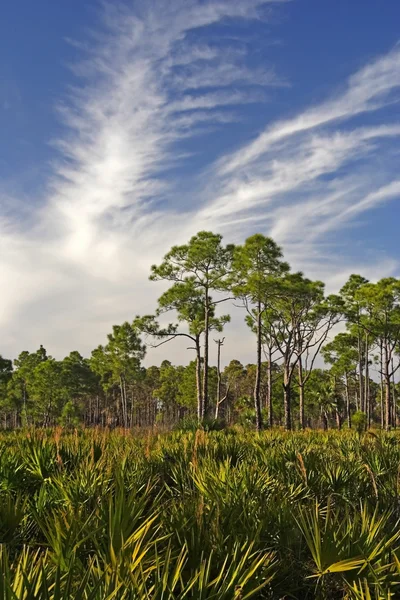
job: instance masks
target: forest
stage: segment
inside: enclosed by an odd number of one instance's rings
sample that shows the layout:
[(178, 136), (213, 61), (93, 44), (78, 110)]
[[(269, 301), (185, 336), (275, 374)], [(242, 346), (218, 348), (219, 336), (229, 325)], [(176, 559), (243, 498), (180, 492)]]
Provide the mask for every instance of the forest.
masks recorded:
[[(15, 360), (0, 358), (0, 600), (250, 600), (389, 600), (400, 595), (400, 444), (397, 430), (399, 382), (395, 381), (400, 362), (400, 281), (389, 277), (373, 283), (353, 273), (337, 294), (326, 294), (324, 284), (292, 270), (274, 241), (258, 233), (239, 246), (224, 245), (222, 236), (202, 230), (185, 245), (175, 246), (149, 272), (158, 300), (153, 314), (135, 315), (130, 322), (114, 325), (105, 342), (84, 358), (76, 349), (62, 360), (54, 359), (41, 344), (35, 352), (22, 351)], [(240, 307), (254, 351), (254, 362), (224, 361), (232, 307)], [(184, 343), (186, 365), (172, 363), (174, 344)], [(143, 366), (157, 346), (166, 356), (159, 366)]]
[[(28, 426), (96, 426), (125, 429), (157, 426), (167, 428), (196, 428), (199, 424), (210, 430), (236, 425), (258, 429), (280, 426), (286, 429), (357, 427), (362, 430), (373, 426), (388, 430), (397, 426), (399, 386), (395, 377), (400, 365), (400, 279), (385, 278), (373, 283), (353, 273), (337, 294), (326, 295), (324, 282), (311, 280), (300, 272), (293, 272), (277, 243), (261, 234), (252, 235), (241, 245), (224, 245), (222, 235), (201, 231), (184, 245), (173, 246), (158, 265), (153, 265), (149, 275), (154, 284), (155, 296), (161, 291), (153, 314), (134, 316), (131, 321), (114, 326), (105, 343), (92, 350), (91, 357), (84, 357), (76, 350), (61, 360), (54, 359), (42, 345), (36, 352), (23, 351), (13, 360), (0, 357), (0, 420), (4, 430)], [(254, 359), (250, 365), (234, 360), (222, 368), (224, 347), (229, 343), (229, 312), (231, 305), (240, 306), (254, 344)], [(151, 357), (151, 349), (162, 345), (168, 358), (175, 352), (170, 345), (178, 337), (187, 349), (187, 365), (175, 365), (167, 358), (158, 366), (142, 366), (145, 356)]]

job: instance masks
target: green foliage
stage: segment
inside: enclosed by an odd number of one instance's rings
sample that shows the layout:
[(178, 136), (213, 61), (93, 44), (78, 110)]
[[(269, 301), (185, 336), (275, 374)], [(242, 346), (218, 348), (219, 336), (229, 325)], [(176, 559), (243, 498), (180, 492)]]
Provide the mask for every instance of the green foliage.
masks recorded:
[(382, 434), (360, 437), (351, 431), (290, 433), (273, 430), (256, 434), (237, 430), (207, 431), (194, 427), (161, 435), (130, 435), (100, 431), (36, 430), (29, 433), (0, 434), (0, 599), (101, 600), (112, 598), (130, 600), (238, 599), (326, 599), (395, 598), (400, 594), (400, 531), (398, 518), (400, 445), (398, 434)]
[(76, 405), (70, 400), (68, 400), (62, 409), (61, 415), (59, 419), (60, 426), (69, 427), (75, 427), (79, 426), (80, 421), (79, 416)]
[(276, 278), (289, 271), (289, 265), (282, 260), (282, 251), (271, 238), (268, 238), (260, 234), (255, 234), (247, 239), (243, 246), (237, 246), (234, 251), (233, 258), (233, 267), (230, 284), (236, 297), (246, 298), (253, 304), (261, 303), (264, 306), (268, 301), (270, 296), (274, 291), (274, 286), (276, 282)]
[(46, 426), (54, 415), (58, 413), (64, 397), (63, 389), (61, 364), (53, 358), (49, 358), (36, 366), (34, 370), (32, 379), (28, 387), (29, 395), (34, 404), (34, 413), (36, 417), (43, 415), (43, 425)]
[[(201, 231), (190, 239), (187, 245), (175, 246), (165, 255), (162, 263), (151, 267), (150, 279), (155, 281), (160, 280), (172, 281), (172, 286), (159, 298), (159, 305), (158, 314), (173, 309), (177, 311), (178, 320), (186, 322), (189, 328), (189, 333), (178, 333), (176, 328), (172, 324), (165, 331), (160, 331), (157, 325), (150, 326), (158, 337), (172, 333), (171, 340), (178, 335), (190, 337), (194, 343), (197, 363), (197, 409), (199, 421), (208, 415), (210, 397), (209, 382), (209, 334), (211, 330), (222, 331), (223, 327), (230, 319), (229, 315), (216, 315), (216, 303), (210, 294), (216, 291), (226, 291), (229, 287), (228, 283), (234, 249), (232, 245), (224, 247), (222, 243), (222, 236), (211, 232)], [(202, 358), (202, 367), (203, 373), (201, 382), (199, 368), (201, 360), (199, 339), (202, 333), (204, 337), (204, 354)]]
[(352, 422), (353, 426), (359, 435), (366, 431), (367, 423), (367, 416), (364, 412), (359, 410), (354, 413), (352, 417)]
[(338, 375), (342, 375), (345, 373), (349, 373), (355, 370), (358, 356), (357, 347), (357, 338), (349, 333), (338, 333), (332, 341), (326, 344), (322, 349), (322, 356), (327, 363), (332, 365), (332, 372)]
[(142, 343), (135, 325), (126, 322), (121, 325), (117, 325), (113, 326), (113, 332), (108, 335), (108, 344), (104, 347), (100, 346), (92, 352), (91, 364), (94, 371), (102, 378), (103, 386), (108, 389), (111, 385), (121, 382), (121, 378), (125, 380), (131, 380), (141, 376), (140, 364), (145, 355), (146, 348)]
[[(367, 427), (379, 425), (387, 430), (398, 425), (399, 385), (395, 379), (400, 367), (400, 281), (393, 277), (370, 283), (360, 275), (351, 275), (338, 296), (326, 296), (323, 282), (310, 280), (301, 272), (292, 273), (275, 241), (261, 234), (251, 235), (241, 246), (224, 245), (222, 235), (202, 230), (185, 244), (172, 247), (159, 264), (152, 267), (150, 279), (170, 283), (158, 300), (158, 307), (154, 312), (114, 326), (105, 344), (94, 349), (89, 360), (75, 350), (62, 360), (53, 359), (42, 345), (36, 352), (23, 351), (14, 362), (0, 357), (0, 421), (4, 429), (32, 426), (77, 425), (133, 428), (152, 425), (173, 426), (183, 418), (192, 418), (196, 411), (199, 424), (213, 416), (220, 417), (228, 424), (254, 425), (259, 432), (264, 426), (282, 425), (287, 429), (321, 426), (341, 428), (344, 423), (351, 429), (352, 411), (359, 408), (367, 414)], [(221, 372), (226, 356), (218, 339), (218, 372), (211, 364), (215, 357), (210, 337), (212, 331), (221, 332), (231, 318), (221, 310), (226, 301), (240, 299), (246, 311), (245, 321), (256, 338), (253, 363), (244, 366), (235, 359)], [(141, 365), (146, 353), (143, 335), (151, 348), (179, 338), (194, 355), (194, 361), (185, 360), (186, 366), (167, 364), (146, 369)], [(347, 331), (328, 341), (330, 331), (342, 319), (346, 321)], [(315, 370), (320, 354), (330, 368)], [(174, 312), (174, 322), (163, 325), (166, 312)]]
[(222, 247), (222, 236), (211, 232), (201, 231), (190, 239), (188, 244), (174, 247), (166, 254), (162, 263), (158, 266), (153, 265), (151, 279), (155, 280), (164, 279), (172, 281), (189, 281), (193, 283), (195, 289), (207, 288), (211, 289), (220, 288), (223, 284), (223, 280), (230, 262), (233, 250), (233, 246)]

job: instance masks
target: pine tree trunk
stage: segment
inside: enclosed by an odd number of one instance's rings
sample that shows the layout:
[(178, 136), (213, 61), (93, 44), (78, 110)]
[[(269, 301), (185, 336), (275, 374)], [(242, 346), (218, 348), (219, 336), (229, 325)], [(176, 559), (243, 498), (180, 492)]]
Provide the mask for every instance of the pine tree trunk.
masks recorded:
[(201, 375), (201, 359), (200, 338), (198, 334), (196, 337), (196, 381), (197, 403), (197, 412), (198, 420), (201, 421), (204, 417), (202, 396)]
[(365, 403), (367, 419), (367, 428), (370, 428), (371, 420), (370, 394), (369, 370), (369, 366), (368, 362), (369, 358), (369, 347), (368, 334), (366, 334), (365, 339)]
[(202, 406), (202, 418), (206, 417), (208, 413), (208, 372), (209, 350), (209, 306), (208, 287), (205, 290), (205, 305), (204, 338), (204, 354), (203, 377), (203, 383)]
[(122, 424), (123, 428), (127, 428), (127, 424), (126, 403), (125, 392), (124, 379), (122, 375), (120, 377), (120, 392), (121, 400), (122, 420)]
[(389, 366), (389, 359), (387, 346), (387, 342), (385, 342), (384, 351), (384, 373), (385, 395), (385, 427), (386, 431), (389, 431), (391, 426), (391, 386)]
[(284, 381), (283, 385), (284, 391), (284, 424), (286, 430), (291, 430), (291, 383), (289, 375), (289, 366), (285, 364), (284, 371)]
[(384, 387), (383, 364), (383, 344), (381, 340), (380, 345), (380, 387), (381, 409), (381, 429), (383, 430), (385, 427), (385, 415), (384, 392)]
[(273, 428), (273, 417), (272, 394), (272, 354), (271, 347), (268, 348), (267, 383), (267, 402), (266, 402), (268, 414), (268, 424), (269, 428)]
[(351, 428), (351, 419), (350, 402), (350, 398), (348, 380), (348, 374), (346, 370), (345, 375), (345, 386), (346, 402), (346, 406), (347, 420), (348, 428)]
[(393, 356), (391, 360), (392, 382), (392, 413), (393, 417), (392, 418), (392, 423), (395, 430), (397, 427), (397, 409), (396, 398), (395, 377), (394, 361)]
[(134, 427), (133, 426), (134, 420), (134, 405), (133, 398), (133, 394), (132, 392), (131, 401), (130, 419), (130, 428)]
[(358, 334), (358, 343), (359, 365), (359, 384), (360, 406), (360, 410), (364, 412), (365, 411), (364, 392), (363, 369), (363, 363), (362, 342), (360, 332)]
[(23, 405), (25, 425), (28, 425), (27, 405), (27, 398), (26, 385), (24, 380), (23, 385)]
[(222, 343), (220, 339), (217, 342), (218, 347), (217, 350), (217, 394), (215, 412), (215, 419), (218, 419), (219, 413), (219, 408), (221, 401), (221, 378), (220, 365), (221, 347)]
[(385, 427), (386, 431), (389, 431), (391, 426), (391, 390), (390, 379), (389, 379), (385, 377)]
[(299, 393), (299, 413), (300, 429), (304, 429), (305, 425), (304, 404), (304, 391), (303, 370), (302, 359), (300, 355), (298, 362), (298, 371)]
[(256, 376), (254, 390), (254, 401), (256, 420), (256, 428), (259, 432), (262, 428), (262, 422), (261, 403), (260, 398), (261, 376), (262, 347), (261, 332), (261, 304), (262, 303), (258, 302), (257, 311), (256, 331), (257, 339), (257, 355), (256, 372)]

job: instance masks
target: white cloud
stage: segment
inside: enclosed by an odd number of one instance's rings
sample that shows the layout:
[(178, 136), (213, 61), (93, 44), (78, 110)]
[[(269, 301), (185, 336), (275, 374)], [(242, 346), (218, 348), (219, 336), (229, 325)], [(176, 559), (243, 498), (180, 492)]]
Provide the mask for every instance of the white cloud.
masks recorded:
[[(284, 74), (277, 76), (270, 64), (261, 71), (249, 68), (242, 46), (207, 44), (206, 28), (227, 18), (258, 18), (262, 0), (165, 1), (155, 0), (117, 7), (105, 4), (106, 33), (97, 36), (97, 41), (85, 43), (89, 55), (74, 69), (81, 81), (58, 110), (70, 133), (54, 142), (59, 152), (47, 193), (39, 205), (19, 223), (7, 209), (0, 224), (0, 264), (2, 353), (10, 356), (27, 347), (33, 349), (41, 343), (59, 357), (75, 347), (85, 353), (103, 341), (112, 324), (152, 310), (162, 286), (147, 281), (150, 264), (157, 262), (173, 243), (183, 242), (202, 227), (222, 231), (229, 240), (239, 241), (257, 229), (274, 235), (296, 267), (327, 281), (330, 289), (340, 284), (353, 269), (380, 275), (395, 272), (397, 263), (388, 256), (358, 261), (337, 255), (332, 241), (327, 246), (326, 234), (336, 231), (364, 212), (400, 194), (399, 183), (391, 167), (393, 139), (400, 134), (400, 126), (394, 122), (352, 124), (351, 117), (378, 111), (393, 99), (400, 82), (400, 48), (396, 48), (350, 77), (342, 93), (289, 119), (270, 124), (255, 140), (186, 178), (182, 173), (193, 157), (180, 143), (214, 127), (224, 127), (240, 117), (240, 105), (267, 100), (267, 89), (285, 83)], [(237, 317), (227, 336), (235, 342), (225, 348), (226, 359), (234, 356), (241, 331)], [(381, 152), (388, 159), (386, 169), (374, 169), (374, 161)], [(175, 345), (176, 361), (185, 356), (185, 345)], [(242, 359), (251, 360), (251, 337)], [(149, 357), (161, 360), (161, 351)], [(199, 41), (200, 29), (206, 41)]]
[(293, 119), (279, 122), (269, 127), (261, 134), (244, 150), (242, 149), (227, 160), (222, 161), (221, 169), (223, 173), (229, 173), (258, 158), (272, 146), (283, 139), (335, 122), (348, 119), (362, 113), (375, 111), (384, 106), (390, 99), (389, 94), (400, 86), (400, 46), (396, 45), (394, 49), (386, 55), (379, 58), (349, 78), (345, 91), (336, 97), (305, 111)]

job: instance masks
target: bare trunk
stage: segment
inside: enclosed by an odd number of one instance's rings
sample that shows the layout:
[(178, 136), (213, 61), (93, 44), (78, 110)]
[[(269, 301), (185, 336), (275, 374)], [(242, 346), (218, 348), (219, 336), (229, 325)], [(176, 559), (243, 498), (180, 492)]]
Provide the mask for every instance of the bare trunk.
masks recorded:
[(380, 345), (380, 369), (381, 373), (380, 380), (380, 387), (381, 409), (381, 429), (383, 430), (385, 427), (385, 415), (384, 392), (384, 388), (383, 365), (383, 344), (381, 340)]
[(273, 426), (273, 417), (272, 394), (272, 354), (271, 347), (268, 348), (267, 383), (267, 402), (266, 402), (268, 414), (268, 424), (271, 429)]
[(350, 402), (350, 398), (348, 380), (348, 374), (346, 370), (345, 375), (345, 389), (346, 403), (347, 423), (349, 428), (351, 428), (351, 419)]
[(129, 424), (128, 417), (128, 402), (126, 386), (126, 380), (124, 379), (124, 391), (125, 409), (125, 423), (124, 425), (125, 429), (128, 428)]
[(385, 427), (386, 431), (390, 430), (391, 424), (391, 386), (389, 366), (389, 362), (390, 360), (388, 355), (387, 342), (385, 342), (384, 351), (384, 372), (385, 394)]
[(285, 364), (284, 371), (284, 381), (283, 385), (284, 391), (284, 424), (286, 430), (291, 430), (291, 382), (289, 372), (290, 366)]
[(219, 415), (219, 407), (220, 405), (221, 389), (220, 374), (218, 371), (217, 378), (217, 394), (215, 410), (215, 419), (218, 419)]
[(254, 390), (254, 401), (256, 420), (256, 428), (259, 432), (262, 428), (262, 418), (260, 397), (261, 377), (262, 346), (261, 333), (261, 303), (258, 301), (257, 312), (256, 332), (257, 338), (257, 355), (256, 372), (256, 376)]
[(366, 332), (365, 339), (365, 391), (364, 389), (365, 397), (365, 409), (367, 417), (367, 428), (369, 428), (371, 423), (371, 417), (370, 394), (369, 370), (368, 359), (369, 361), (369, 344), (368, 335)]
[(24, 419), (24, 424), (27, 425), (28, 425), (27, 405), (27, 398), (26, 385), (24, 380), (23, 385), (23, 401)]
[(130, 426), (132, 429), (134, 422), (134, 409), (133, 394), (132, 394), (131, 398), (131, 402), (130, 419)]
[(201, 375), (201, 360), (200, 339), (198, 335), (196, 337), (196, 381), (197, 403), (197, 412), (198, 420), (201, 421), (203, 417), (203, 403), (202, 398)]
[(202, 406), (202, 420), (207, 415), (208, 411), (208, 372), (209, 350), (209, 312), (210, 308), (209, 306), (208, 287), (205, 290), (205, 305), (204, 338), (204, 354), (203, 377), (203, 383)]
[(393, 414), (392, 421), (393, 426), (396, 430), (397, 426), (397, 408), (396, 397), (395, 378), (395, 374), (394, 361), (393, 356), (391, 360), (392, 382), (392, 416)]
[(215, 419), (218, 419), (219, 415), (219, 407), (221, 403), (221, 376), (220, 365), (221, 351), (221, 347), (223, 344), (223, 340), (216, 340), (217, 346), (217, 394), (215, 412)]
[(362, 353), (362, 346), (361, 335), (359, 331), (358, 336), (358, 343), (359, 365), (359, 386), (360, 406), (360, 410), (364, 412), (365, 411), (364, 392), (363, 368)]
[(299, 356), (298, 365), (298, 372), (299, 394), (299, 415), (300, 429), (304, 429), (305, 425), (304, 404), (304, 390), (303, 371), (302, 358), (303, 357)]
[(125, 387), (124, 382), (124, 378), (121, 374), (120, 379), (120, 392), (121, 400), (122, 420), (122, 425), (125, 429), (127, 426), (127, 419), (126, 408)]
[(391, 426), (391, 417), (390, 413), (391, 403), (391, 390), (390, 379), (385, 377), (385, 427), (386, 431), (389, 431)]

